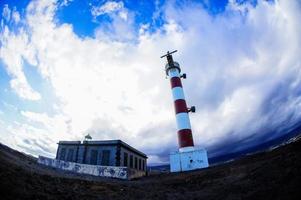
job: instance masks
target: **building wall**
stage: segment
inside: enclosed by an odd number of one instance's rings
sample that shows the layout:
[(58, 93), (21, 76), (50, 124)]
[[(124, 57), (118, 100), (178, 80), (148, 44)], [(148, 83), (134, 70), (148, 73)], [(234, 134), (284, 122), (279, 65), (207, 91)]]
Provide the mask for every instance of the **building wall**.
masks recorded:
[(80, 163), (84, 164), (85, 155), (84, 154), (86, 146), (80, 145), (79, 144), (79, 149), (78, 153), (77, 162)]
[[(142, 171), (146, 171), (146, 158), (145, 158), (134, 152), (127, 149), (128, 148), (121, 147), (120, 152), (120, 166), (124, 166), (130, 168)], [(125, 152), (128, 155), (127, 162), (126, 164), (125, 162)], [(130, 165), (131, 155), (133, 158), (133, 164), (131, 167)], [(137, 167), (135, 164), (135, 160), (137, 160)], [(139, 163), (139, 159), (140, 161), (140, 166)]]
[[(86, 156), (84, 162), (84, 164), (96, 164), (91, 162), (93, 160), (92, 156), (92, 152), (95, 151), (97, 152), (97, 156), (96, 163), (97, 165), (108, 166), (115, 166), (116, 164), (116, 146), (101, 146), (97, 145), (93, 146), (92, 145), (90, 146), (86, 146)], [(107, 151), (108, 153), (109, 151), (109, 159), (108, 163), (104, 164), (102, 161)]]
[(57, 157), (56, 157), (57, 159), (71, 162), (77, 162), (78, 145), (64, 145), (60, 144), (57, 151)]
[[(84, 164), (96, 165), (109, 166), (123, 166), (140, 171), (146, 171), (147, 160), (143, 157), (136, 153), (120, 145), (91, 145), (87, 144), (73, 145), (60, 144), (57, 151), (57, 155), (56, 159), (66, 161), (79, 163)], [(72, 158), (68, 157), (68, 153), (73, 151)], [(125, 162), (125, 156), (124, 158), (125, 152), (128, 156), (126, 164)], [(103, 160), (106, 156), (107, 153), (108, 158), (107, 162), (103, 162), (107, 159)], [(130, 165), (131, 155), (132, 157), (132, 165)]]

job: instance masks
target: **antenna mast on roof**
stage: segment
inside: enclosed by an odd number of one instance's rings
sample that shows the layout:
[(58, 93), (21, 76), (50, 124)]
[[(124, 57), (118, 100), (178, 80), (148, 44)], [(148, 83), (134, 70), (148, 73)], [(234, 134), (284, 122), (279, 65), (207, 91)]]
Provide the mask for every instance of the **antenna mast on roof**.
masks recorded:
[(91, 138), (90, 134), (88, 134), (86, 135), (84, 140), (87, 141), (88, 140), (92, 140), (92, 136)]

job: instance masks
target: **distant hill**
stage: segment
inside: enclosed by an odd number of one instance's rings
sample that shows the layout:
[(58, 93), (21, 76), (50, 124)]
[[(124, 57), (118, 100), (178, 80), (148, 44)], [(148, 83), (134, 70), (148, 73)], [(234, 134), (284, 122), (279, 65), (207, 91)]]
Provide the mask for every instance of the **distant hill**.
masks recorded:
[(291, 142), (295, 140), (300, 138), (301, 129), (301, 125), (286, 134), (282, 136), (254, 146), (241, 151), (233, 152), (235, 153), (225, 154), (220, 156), (214, 157), (209, 158), (209, 164), (214, 165), (225, 162), (242, 157), (246, 155), (257, 153), (262, 151), (266, 151)]
[[(210, 157), (208, 158), (210, 165), (216, 165), (227, 162), (243, 157), (247, 155), (258, 153), (264, 151), (268, 151), (272, 149), (276, 148), (282, 145), (285, 145), (300, 139), (301, 135), (301, 126), (298, 126), (292, 130), (287, 132), (288, 133), (282, 136), (268, 141), (244, 150), (233, 153), (226, 154), (215, 157)], [(159, 172), (168, 172), (170, 168), (169, 164), (162, 164), (164, 165), (159, 165), (149, 166), (148, 168), (151, 172), (155, 174)]]

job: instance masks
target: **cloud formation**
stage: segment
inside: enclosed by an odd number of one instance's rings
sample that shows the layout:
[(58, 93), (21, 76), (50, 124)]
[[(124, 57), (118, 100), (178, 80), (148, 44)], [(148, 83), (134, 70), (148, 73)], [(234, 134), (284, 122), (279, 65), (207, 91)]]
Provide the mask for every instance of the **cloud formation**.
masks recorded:
[(107, 3), (101, 4), (103, 5), (96, 7), (98, 6), (93, 6), (91, 10), (91, 13), (93, 17), (96, 17), (105, 14), (110, 14), (110, 13), (119, 11), (124, 9), (124, 5), (123, 2), (119, 2), (109, 1), (105, 2)]
[(34, 100), (39, 100), (41, 97), (39, 93), (33, 90), (31, 86), (29, 85), (22, 68), (25, 60), (31, 64), (35, 65), (36, 64), (34, 60), (34, 55), (29, 44), (28, 46), (29, 39), (28, 35), (27, 35), (22, 28), (17, 35), (9, 30), (7, 26), (4, 25), (5, 22), (12, 22), (18, 24), (20, 21), (20, 15), (15, 9), (11, 11), (6, 4), (3, 9), (2, 15), (1, 26), (1, 33), (0, 42), (3, 47), (6, 47), (0, 49), (0, 57), (3, 62), (7, 67), (7, 71), (12, 78), (10, 82), (11, 88), (21, 97), (25, 99)]
[[(36, 68), (44, 80), (49, 80), (60, 103), (54, 106), (57, 114), (50, 116), (46, 113), (36, 113), (25, 110), (20, 113), (28, 120), (25, 124), (15, 125), (9, 131), (21, 140), (13, 141), (26, 148), (42, 142), (48, 145), (59, 140), (82, 139), (85, 134), (90, 133), (96, 139), (121, 139), (149, 154), (152, 162), (166, 162), (166, 154), (171, 150), (175, 150), (177, 145), (175, 122), (169, 82), (165, 78), (164, 66), (165, 62), (158, 57), (166, 51), (176, 49), (180, 50), (175, 57), (189, 77), (183, 82), (188, 104), (197, 106), (197, 113), (191, 116), (195, 144), (208, 148), (211, 155), (234, 151), (253, 145), (260, 137), (260, 142), (280, 136), (283, 129), (293, 126), (300, 121), (301, 101), (300, 95), (301, 39), (301, 10), (299, 1), (277, 1), (271, 3), (260, 0), (256, 6), (246, 3), (240, 5), (231, 0), (223, 13), (212, 16), (198, 3), (189, 3), (177, 4), (172, 1), (167, 2), (161, 9), (164, 23), (154, 31), (150, 31), (148, 25), (142, 23), (137, 30), (134, 21), (134, 11), (127, 11), (127, 18), (115, 12), (125, 9), (123, 3), (110, 1), (99, 7), (92, 7), (92, 15), (96, 17), (103, 14), (110, 14), (113, 20), (110, 24), (100, 24), (93, 37), (80, 38), (74, 32), (71, 24), (57, 24), (55, 16), (59, 4), (55, 1), (31, 1), (26, 10), (26, 17), (17, 33), (4, 24), (0, 37), (1, 41), (0, 57), (5, 64), (7, 72), (11, 75), (11, 87), (22, 98), (38, 100), (42, 97), (30, 87), (22, 70), (25, 61)], [(45, 153), (48, 149), (40, 149), (36, 152)], [(39, 135), (38, 139), (32, 137), (30, 133)], [(48, 151), (54, 153), (55, 145)], [(28, 134), (18, 135), (22, 131)]]

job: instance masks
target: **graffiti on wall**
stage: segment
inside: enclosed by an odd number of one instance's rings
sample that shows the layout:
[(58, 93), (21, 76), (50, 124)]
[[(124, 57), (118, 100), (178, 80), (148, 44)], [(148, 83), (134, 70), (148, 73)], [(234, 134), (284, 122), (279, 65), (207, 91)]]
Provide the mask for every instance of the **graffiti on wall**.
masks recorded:
[(91, 175), (105, 177), (110, 177), (122, 179), (130, 179), (129, 175), (128, 174), (127, 167), (104, 166), (91, 165), (85, 164), (81, 164), (77, 163), (58, 160), (45, 157), (41, 156), (39, 156), (38, 161), (38, 163), (48, 166), (60, 169), (74, 172), (82, 174), (86, 174)]

